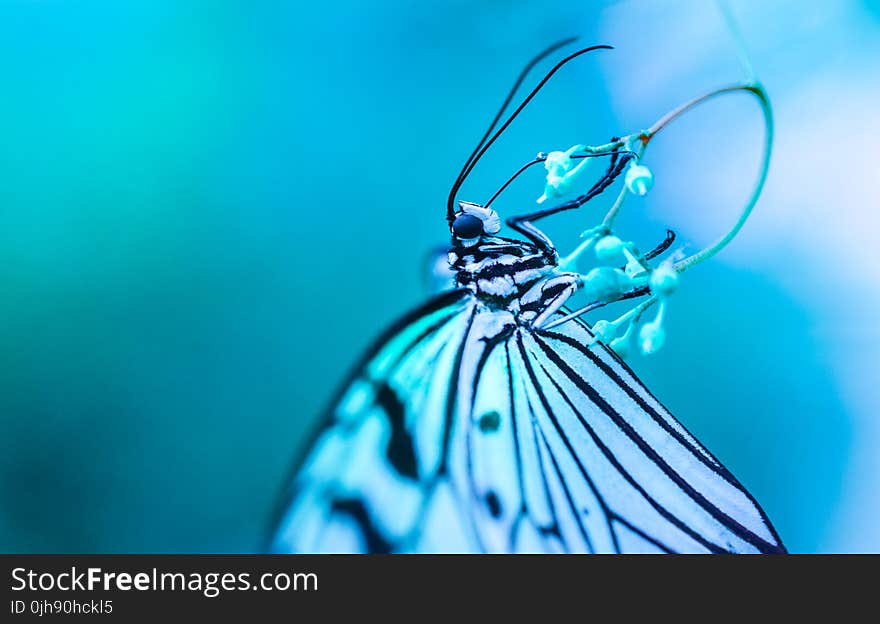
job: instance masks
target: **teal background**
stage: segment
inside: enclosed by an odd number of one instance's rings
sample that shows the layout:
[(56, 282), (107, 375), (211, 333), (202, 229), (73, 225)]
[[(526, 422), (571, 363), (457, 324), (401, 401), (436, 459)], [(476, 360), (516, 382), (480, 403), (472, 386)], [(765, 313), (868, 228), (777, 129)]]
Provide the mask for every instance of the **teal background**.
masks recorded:
[[(427, 250), (445, 241), (444, 202), (448, 187), (521, 66), (534, 52), (567, 35), (618, 47), (574, 64), (552, 82), (476, 169), (461, 197), (480, 201), (533, 153), (638, 130), (687, 97), (743, 77), (734, 45), (712, 3), (688, 1), (551, 4), (520, 1), (261, 3), (242, 2), (2, 0), (0, 15), (0, 552), (246, 552), (256, 549), (293, 455), (348, 367), (383, 326), (428, 296), (422, 271)], [(656, 395), (751, 489), (792, 551), (880, 551), (880, 478), (875, 304), (880, 297), (876, 163), (869, 154), (880, 133), (875, 107), (880, 93), (880, 9), (875, 2), (757, 2), (733, 2), (754, 65), (773, 97), (779, 132), (767, 191), (740, 236), (718, 259), (686, 275), (668, 315), (668, 345), (659, 355), (632, 361)], [(624, 233), (648, 248), (671, 224), (693, 250), (724, 231), (749, 189), (759, 156), (760, 116), (747, 97), (710, 104), (670, 129), (646, 156), (658, 182), (651, 196), (627, 204)], [(602, 212), (595, 207), (558, 219), (547, 227), (560, 249), (569, 250)], [(497, 202), (503, 216), (529, 210), (542, 187), (537, 171)]]

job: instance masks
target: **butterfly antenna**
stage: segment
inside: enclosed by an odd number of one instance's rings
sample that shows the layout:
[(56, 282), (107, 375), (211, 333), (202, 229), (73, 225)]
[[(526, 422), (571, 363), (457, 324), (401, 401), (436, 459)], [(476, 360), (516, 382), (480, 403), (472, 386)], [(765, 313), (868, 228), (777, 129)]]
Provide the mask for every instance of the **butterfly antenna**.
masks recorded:
[(527, 76), (536, 65), (545, 58), (557, 50), (575, 41), (578, 37), (571, 37), (555, 43), (544, 50), (530, 60), (521, 71), (502, 104), (489, 126), (472, 152), (467, 159), (453, 185), (453, 190), (450, 195), (450, 203), (454, 198), (454, 191), (458, 189), (463, 179), (464, 173), (494, 129)]
[(492, 133), (511, 101), (517, 90), (533, 67), (551, 53), (563, 46), (572, 42), (577, 38), (569, 38), (555, 44), (544, 51), (529, 62), (521, 73), (489, 127), (480, 141), (465, 163), (450, 191), (447, 202), (447, 218), (450, 223), (454, 220), (455, 210), (455, 198), (460, 188), (476, 164), (490, 147), (533, 98), (541, 90), (557, 71), (573, 59), (592, 51), (600, 49), (614, 49), (607, 45), (598, 45), (582, 49), (561, 60), (552, 68), (507, 119), (493, 135)]

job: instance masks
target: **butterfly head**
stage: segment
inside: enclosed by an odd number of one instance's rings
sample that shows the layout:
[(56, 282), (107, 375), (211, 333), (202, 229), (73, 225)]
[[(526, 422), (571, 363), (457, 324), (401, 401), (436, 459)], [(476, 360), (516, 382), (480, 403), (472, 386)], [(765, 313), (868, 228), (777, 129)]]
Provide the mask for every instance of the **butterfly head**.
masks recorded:
[(450, 228), (454, 244), (466, 247), (471, 247), (478, 244), (484, 236), (497, 234), (501, 228), (500, 218), (494, 210), (471, 202), (459, 201), (459, 209), (451, 223)]

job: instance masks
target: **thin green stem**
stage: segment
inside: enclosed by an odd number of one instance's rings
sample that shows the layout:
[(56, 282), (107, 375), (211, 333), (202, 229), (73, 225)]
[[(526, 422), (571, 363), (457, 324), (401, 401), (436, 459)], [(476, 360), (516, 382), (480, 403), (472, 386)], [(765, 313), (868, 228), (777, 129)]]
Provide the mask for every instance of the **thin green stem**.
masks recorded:
[[(691, 102), (678, 110), (679, 115), (700, 103), (718, 95), (740, 91), (749, 93), (756, 97), (762, 110), (765, 126), (763, 155), (757, 180), (747, 201), (737, 220), (729, 231), (710, 246), (676, 263), (674, 267), (680, 274), (713, 256), (730, 242), (738, 233), (750, 215), (760, 196), (766, 180), (772, 151), (774, 128), (772, 109), (766, 92), (760, 83), (749, 83), (725, 88)], [(655, 134), (678, 115), (674, 115), (661, 119), (662, 124), (658, 124)]]
[[(774, 129), (772, 110), (767, 93), (761, 84), (756, 82), (749, 82), (723, 87), (704, 94), (686, 102), (665, 114), (648, 129), (628, 136), (621, 140), (625, 146), (634, 141), (640, 142), (638, 148), (632, 149), (636, 154), (635, 160), (640, 161), (649, 142), (673, 121), (699, 105), (723, 95), (740, 92), (749, 93), (756, 97), (760, 105), (765, 123), (764, 149), (759, 174), (750, 196), (733, 227), (723, 236), (710, 246), (676, 263), (673, 267), (680, 273), (712, 257), (733, 239), (747, 220), (763, 189), (768, 172), (772, 148)], [(602, 225), (610, 229), (613, 222), (618, 214), (629, 191), (624, 186), (602, 221)]]

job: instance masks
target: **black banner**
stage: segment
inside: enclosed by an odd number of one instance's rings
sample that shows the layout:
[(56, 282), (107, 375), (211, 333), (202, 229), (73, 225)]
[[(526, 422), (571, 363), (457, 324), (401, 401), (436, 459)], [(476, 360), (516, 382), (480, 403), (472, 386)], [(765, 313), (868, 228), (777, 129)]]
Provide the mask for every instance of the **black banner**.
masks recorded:
[(295, 621), (299, 615), (343, 615), (359, 609), (365, 614), (410, 613), (413, 618), (429, 617), (440, 612), (470, 614), (478, 610), (497, 614), (531, 608), (555, 613), (564, 608), (582, 609), (586, 615), (597, 602), (624, 613), (706, 599), (732, 608), (746, 596), (750, 605), (768, 599), (778, 602), (785, 588), (795, 589), (800, 601), (828, 595), (831, 587), (842, 582), (847, 594), (863, 596), (873, 574), (860, 572), (861, 564), (876, 565), (876, 557), (768, 557), (604, 556), (281, 556), (227, 555), (2, 555), (4, 597), (2, 622), (50, 618), (86, 618), (126, 622), (144, 619), (180, 620)]

